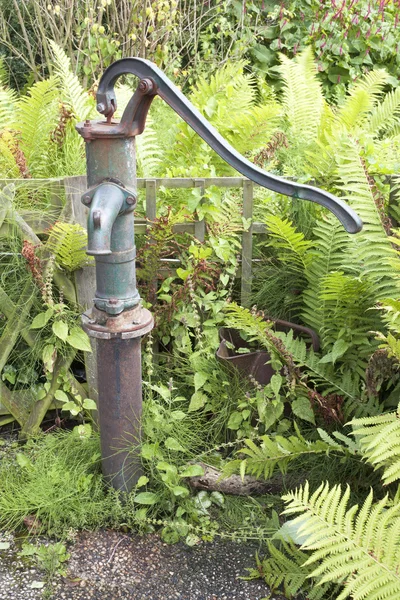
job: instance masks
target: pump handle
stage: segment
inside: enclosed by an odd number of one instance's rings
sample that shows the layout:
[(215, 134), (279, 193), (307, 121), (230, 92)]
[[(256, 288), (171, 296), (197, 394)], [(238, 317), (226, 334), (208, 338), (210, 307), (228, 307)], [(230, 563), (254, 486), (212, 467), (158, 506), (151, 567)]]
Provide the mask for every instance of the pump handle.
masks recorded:
[(281, 194), (303, 200), (309, 200), (325, 207), (335, 215), (349, 233), (359, 232), (362, 228), (362, 222), (358, 215), (342, 200), (331, 194), (313, 186), (292, 182), (264, 171), (252, 163), (235, 150), (202, 115), (160, 69), (153, 63), (147, 60), (138, 58), (125, 58), (115, 62), (106, 69), (100, 81), (97, 93), (97, 110), (107, 117), (107, 121), (111, 124), (111, 118), (117, 107), (117, 103), (114, 88), (116, 81), (121, 75), (130, 74), (138, 76), (141, 80), (138, 88), (125, 110), (119, 125), (126, 133), (135, 122), (136, 128), (131, 129), (131, 136), (142, 132), (149, 107), (156, 93), (197, 133), (201, 136), (208, 145), (238, 172), (259, 185)]

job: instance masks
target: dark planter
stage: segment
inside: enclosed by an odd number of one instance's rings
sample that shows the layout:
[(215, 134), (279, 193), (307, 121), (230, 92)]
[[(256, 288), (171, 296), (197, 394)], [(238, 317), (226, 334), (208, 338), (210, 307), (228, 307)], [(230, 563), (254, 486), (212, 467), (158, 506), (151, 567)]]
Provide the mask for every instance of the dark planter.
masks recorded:
[[(232, 328), (220, 328), (219, 333), (221, 342), (216, 354), (219, 359), (237, 369), (246, 378), (251, 377), (264, 386), (270, 382), (272, 376), (275, 372), (269, 363), (271, 359), (270, 354), (265, 350), (257, 350), (242, 354), (236, 351), (240, 348), (252, 348), (249, 344), (241, 338), (239, 331)], [(274, 327), (275, 331), (287, 331), (291, 329), (297, 334), (305, 334), (311, 339), (311, 343), (314, 351), (318, 351), (320, 346), (318, 335), (312, 329), (296, 324), (280, 320), (275, 320), (271, 319), (274, 323)]]

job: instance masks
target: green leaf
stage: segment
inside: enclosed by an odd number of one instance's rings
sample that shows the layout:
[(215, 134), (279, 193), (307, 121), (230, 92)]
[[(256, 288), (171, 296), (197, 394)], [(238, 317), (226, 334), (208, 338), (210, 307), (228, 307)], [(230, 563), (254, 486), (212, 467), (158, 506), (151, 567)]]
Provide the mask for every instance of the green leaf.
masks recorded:
[(239, 429), (240, 426), (243, 420), (242, 414), (238, 411), (234, 411), (230, 416), (227, 427), (229, 428), (227, 429), (235, 430)]
[(18, 453), (16, 456), (16, 460), (19, 466), (23, 468), (31, 468), (32, 466), (31, 460), (24, 454), (22, 453)]
[(69, 401), (63, 405), (62, 410), (66, 411), (70, 411), (72, 415), (77, 416), (75, 415), (79, 414), (80, 409), (79, 408), (73, 401)]
[(88, 336), (81, 328), (77, 327), (73, 327), (70, 332), (66, 339), (66, 341), (73, 347), (79, 350), (89, 352), (93, 351), (91, 349), (90, 341)]
[(189, 495), (189, 490), (186, 488), (182, 486), (174, 486), (172, 489), (173, 494), (176, 496), (184, 497)]
[(149, 479), (145, 476), (141, 476), (138, 481), (136, 485), (136, 487), (142, 487), (146, 485), (149, 481)]
[(201, 372), (197, 372), (194, 376), (195, 391), (197, 392), (204, 384), (207, 380), (209, 376), (205, 373)]
[(63, 391), (59, 389), (55, 392), (54, 396), (56, 399), (64, 403), (69, 402), (69, 398), (67, 394)]
[(89, 398), (85, 398), (83, 401), (83, 407), (88, 410), (97, 410), (97, 406), (94, 400), (93, 400)]
[(63, 341), (66, 341), (68, 334), (68, 325), (64, 321), (58, 320), (59, 321), (55, 321), (52, 325), (52, 329), (55, 335)]
[(188, 411), (191, 412), (198, 410), (204, 406), (207, 402), (208, 401), (208, 397), (203, 393), (199, 391), (197, 391), (192, 395), (189, 406)]
[(170, 412), (170, 415), (173, 420), (180, 421), (186, 418), (187, 416), (187, 414), (185, 412), (178, 410)]
[(349, 346), (349, 344), (342, 339), (338, 339), (334, 344), (331, 352), (332, 356), (332, 362), (335, 363), (337, 359), (344, 355), (347, 350), (348, 350)]
[(54, 366), (57, 354), (57, 352), (55, 346), (51, 344), (47, 344), (44, 348), (42, 354), (42, 359), (46, 370), (52, 373), (53, 371)]
[(311, 404), (309, 399), (303, 396), (295, 399), (291, 404), (292, 412), (298, 417), (315, 425), (315, 417), (312, 409)]
[(282, 382), (282, 376), (279, 374), (273, 374), (271, 378), (270, 384), (271, 388), (274, 393), (276, 398), (279, 398), (279, 393), (281, 388)]
[(170, 437), (169, 436), (165, 442), (165, 446), (170, 450), (179, 451), (184, 451), (184, 449), (180, 443), (174, 438)]
[(192, 533), (190, 533), (186, 536), (185, 541), (186, 545), (187, 545), (190, 547), (192, 547), (200, 543), (200, 538), (196, 535)]
[(181, 478), (182, 477), (191, 477), (200, 476), (204, 475), (204, 469), (200, 466), (202, 465), (191, 465), (187, 467), (180, 473)]
[(54, 309), (50, 308), (43, 312), (36, 315), (31, 324), (30, 329), (38, 329), (44, 327), (52, 316), (53, 314), (53, 310)]
[(190, 274), (192, 272), (189, 270), (185, 270), (181, 268), (177, 268), (176, 271), (177, 276), (184, 281), (185, 281)]
[(45, 582), (41, 581), (33, 581), (30, 586), (32, 590), (33, 589), (40, 589), (44, 588), (45, 584)]
[(144, 505), (153, 505), (157, 502), (158, 498), (156, 494), (151, 492), (143, 492), (136, 495), (133, 500), (136, 503)]

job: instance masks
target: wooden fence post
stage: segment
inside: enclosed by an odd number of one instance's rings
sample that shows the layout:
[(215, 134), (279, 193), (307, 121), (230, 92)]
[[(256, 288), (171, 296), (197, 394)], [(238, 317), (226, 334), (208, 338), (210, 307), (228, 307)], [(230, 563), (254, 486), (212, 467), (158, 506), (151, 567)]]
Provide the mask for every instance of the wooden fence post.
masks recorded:
[(246, 219), (252, 219), (249, 228), (242, 235), (242, 260), (241, 283), (241, 304), (245, 307), (249, 307), (251, 302), (252, 272), (253, 226), (252, 220), (253, 216), (253, 183), (249, 180), (244, 180), (243, 185), (243, 217)]

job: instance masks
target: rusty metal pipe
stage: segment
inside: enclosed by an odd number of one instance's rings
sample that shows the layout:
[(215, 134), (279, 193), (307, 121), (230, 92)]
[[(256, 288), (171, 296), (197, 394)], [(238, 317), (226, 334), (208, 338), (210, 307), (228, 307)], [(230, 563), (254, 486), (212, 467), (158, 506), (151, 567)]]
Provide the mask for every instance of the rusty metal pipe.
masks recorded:
[(142, 392), (141, 363), (141, 338), (123, 339), (117, 337), (113, 339), (98, 339), (97, 344), (98, 376), (98, 405), (101, 440), (102, 467), (105, 478), (113, 487), (121, 491), (129, 492), (137, 481), (141, 473), (140, 454), (139, 448), (141, 436)]

